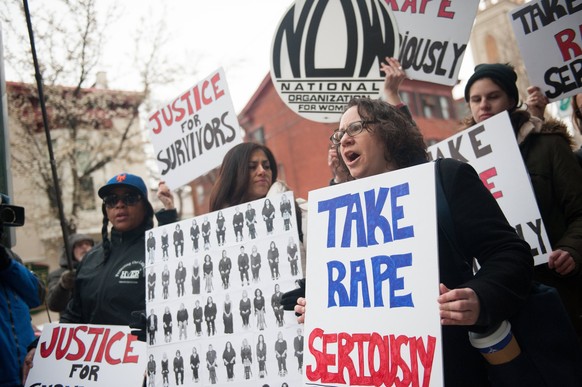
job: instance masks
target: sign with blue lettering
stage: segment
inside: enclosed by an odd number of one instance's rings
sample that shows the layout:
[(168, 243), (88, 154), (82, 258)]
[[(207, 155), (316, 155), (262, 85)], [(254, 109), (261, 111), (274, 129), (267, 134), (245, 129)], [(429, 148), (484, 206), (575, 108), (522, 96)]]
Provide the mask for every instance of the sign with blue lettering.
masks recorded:
[(535, 265), (546, 263), (551, 252), (551, 246), (537, 204), (528, 174), (523, 161), (508, 114), (505, 111), (493, 117), (429, 147), (428, 151), (431, 158), (449, 157), (471, 164), (479, 175), (483, 183), (497, 200), (509, 223), (516, 228), (519, 235), (531, 246)]
[(220, 165), (227, 151), (242, 141), (241, 131), (228, 88), (224, 71), (221, 67), (192, 87), (188, 89), (149, 116), (147, 130), (154, 149), (154, 155), (160, 170), (161, 177), (172, 190), (186, 184)]
[(394, 385), (396, 377), (405, 385), (442, 385), (441, 328), (437, 301), (438, 294), (438, 248), (436, 214), (434, 162), (421, 165), (309, 192), (308, 216), (307, 297), (308, 302), (305, 326), (305, 383), (310, 386), (337, 385)]

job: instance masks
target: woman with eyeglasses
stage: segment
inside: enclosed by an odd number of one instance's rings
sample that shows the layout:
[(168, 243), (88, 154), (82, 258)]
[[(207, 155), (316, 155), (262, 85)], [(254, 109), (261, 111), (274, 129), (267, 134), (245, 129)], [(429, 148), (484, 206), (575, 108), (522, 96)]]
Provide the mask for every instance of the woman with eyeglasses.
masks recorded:
[(526, 102), (527, 110), (520, 109), (518, 90), (516, 85), (517, 75), (510, 65), (502, 64), (481, 64), (476, 67), (465, 88), (465, 97), (472, 114), (464, 121), (467, 127), (481, 122), (492, 116), (504, 111), (509, 113), (520, 151), (530, 178), (542, 219), (549, 238), (551, 251), (548, 263), (535, 266), (534, 279), (557, 289), (568, 312), (582, 344), (582, 170), (572, 152), (574, 143), (564, 123), (554, 119), (543, 119), (543, 112), (547, 103), (547, 99), (536, 86), (528, 88), (529, 97)]
[[(529, 291), (532, 275), (533, 261), (529, 246), (517, 236), (512, 226), (508, 224), (497, 203), (470, 165), (450, 159), (444, 159), (437, 164), (455, 232), (457, 245), (462, 249), (462, 257), (456, 254), (455, 245), (450, 243), (440, 228), (438, 237), (440, 296), (435, 301), (439, 308), (442, 331), (444, 386), (489, 386), (487, 370), (488, 366), (479, 351), (470, 345), (468, 331), (485, 332), (507, 318), (519, 308)], [(394, 107), (382, 101), (363, 98), (353, 98), (341, 118), (340, 129), (333, 134), (331, 139), (336, 146), (343, 168), (356, 180), (420, 164), (427, 162), (426, 146), (419, 130), (413, 122)], [(463, 259), (471, 263), (474, 256), (480, 264), (479, 272), (474, 276), (461, 270), (456, 260)], [(299, 298), (294, 309), (300, 315), (299, 322), (305, 321), (306, 298)]]
[[(59, 320), (64, 323), (122, 325), (129, 325), (132, 320), (131, 311), (145, 310), (145, 232), (153, 227), (154, 210), (148, 199), (148, 191), (145, 183), (140, 177), (127, 173), (122, 173), (115, 176), (99, 189), (98, 194), (103, 201), (102, 208), (103, 218), (102, 243), (89, 252), (78, 268), (73, 298)], [(171, 193), (161, 186), (163, 193), (158, 195), (168, 209), (156, 214), (159, 224), (166, 224), (178, 220)], [(108, 227), (111, 222), (112, 228), (109, 234)]]

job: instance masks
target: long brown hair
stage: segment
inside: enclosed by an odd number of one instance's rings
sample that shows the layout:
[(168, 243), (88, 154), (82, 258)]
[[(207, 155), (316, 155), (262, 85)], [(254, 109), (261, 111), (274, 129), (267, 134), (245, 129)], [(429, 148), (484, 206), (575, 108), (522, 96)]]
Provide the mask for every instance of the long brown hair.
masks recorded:
[(229, 150), (225, 156), (221, 166), (217, 180), (212, 190), (209, 201), (209, 208), (210, 212), (243, 203), (248, 201), (247, 193), (249, 186), (249, 179), (250, 173), (249, 162), (253, 153), (258, 149), (264, 152), (269, 162), (272, 174), (272, 182), (275, 182), (277, 178), (277, 164), (272, 152), (265, 146), (261, 144), (250, 142), (239, 144)]

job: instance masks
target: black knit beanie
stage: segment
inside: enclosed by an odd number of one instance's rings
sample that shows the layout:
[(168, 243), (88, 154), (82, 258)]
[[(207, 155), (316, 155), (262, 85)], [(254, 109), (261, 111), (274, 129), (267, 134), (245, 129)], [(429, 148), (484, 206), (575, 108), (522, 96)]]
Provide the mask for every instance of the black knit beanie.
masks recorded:
[(497, 63), (495, 64), (480, 64), (475, 67), (474, 73), (467, 82), (465, 89), (465, 98), (466, 102), (469, 102), (469, 95), (470, 89), (474, 82), (483, 78), (489, 78), (495, 80), (502, 88), (506, 92), (508, 96), (514, 100), (517, 105), (519, 98), (516, 82), (517, 80), (517, 74), (510, 65)]

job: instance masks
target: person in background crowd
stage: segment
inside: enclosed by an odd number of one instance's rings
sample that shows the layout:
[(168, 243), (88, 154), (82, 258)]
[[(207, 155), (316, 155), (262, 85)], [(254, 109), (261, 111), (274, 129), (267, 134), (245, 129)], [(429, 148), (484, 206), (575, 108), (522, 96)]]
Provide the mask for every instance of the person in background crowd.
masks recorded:
[(193, 245), (193, 250), (196, 254), (199, 250), (199, 243), (200, 229), (195, 218), (192, 221), (192, 225), (190, 229), (190, 235)]
[(215, 321), (217, 312), (217, 308), (211, 296), (208, 296), (207, 300), (207, 304), (205, 306), (204, 311), (204, 315), (207, 325), (207, 330), (208, 336), (212, 336), (216, 334), (216, 330)]
[[(24, 266), (22, 260), (8, 246), (0, 245), (0, 371), (0, 387), (7, 387), (20, 386), (26, 381), (26, 374), (23, 381), (20, 371), (23, 364), (28, 361), (30, 366), (32, 358), (25, 359), (27, 348), (35, 339), (33, 328), (31, 322), (30, 309), (41, 305), (45, 296), (45, 287), (36, 275)], [(10, 205), (10, 200), (7, 195), (0, 194), (1, 205)], [(3, 220), (0, 224), (0, 242), (3, 238), (6, 224)]]
[(173, 328), (172, 318), (169, 307), (167, 306), (166, 305), (165, 310), (162, 319), (164, 331), (164, 338), (166, 343), (170, 343), (172, 338), (172, 326)]
[(240, 210), (238, 206), (235, 206), (235, 213), (233, 216), (233, 226), (236, 238), (236, 242), (242, 242), (243, 240), (244, 215), (243, 214)]
[(170, 274), (169, 269), (167, 264), (165, 264), (162, 273), (162, 281), (163, 299), (168, 299), (169, 293)]
[(69, 236), (69, 245), (72, 250), (71, 256), (72, 258), (73, 270), (68, 270), (67, 253), (63, 250), (59, 260), (59, 268), (49, 273), (47, 280), (47, 305), (49, 310), (60, 313), (65, 309), (72, 296), (75, 282), (75, 271), (87, 252), (93, 248), (94, 244), (94, 239), (85, 234), (73, 234)]
[(192, 285), (192, 294), (200, 294), (201, 281), (200, 270), (199, 262), (197, 258), (194, 258), (191, 281)]
[(279, 331), (277, 340), (275, 343), (275, 353), (278, 364), (279, 374), (281, 376), (287, 375), (286, 361), (287, 355), (287, 343), (285, 339), (284, 341), (283, 335), (281, 331)]
[(178, 266), (175, 272), (175, 280), (177, 288), (177, 297), (184, 296), (185, 290), (185, 283), (187, 276), (187, 272), (182, 260), (180, 260), (178, 264)]
[(227, 250), (222, 250), (222, 256), (219, 262), (218, 267), (222, 282), (223, 289), (228, 289), (230, 284), (229, 279), (232, 266), (232, 261), (227, 255)]
[(527, 110), (520, 109), (519, 96), (516, 84), (517, 74), (509, 64), (479, 64), (465, 86), (465, 99), (468, 103), (472, 114), (464, 120), (465, 127), (470, 127), (504, 111), (508, 112), (526, 168), (529, 174), (540, 213), (550, 241), (552, 251), (547, 264), (536, 265), (533, 279), (557, 289), (567, 310), (582, 345), (582, 170), (572, 152), (573, 142), (564, 123), (551, 119), (542, 120), (547, 99), (536, 86), (528, 88)]
[(176, 317), (179, 333), (179, 340), (182, 340), (182, 335), (186, 340), (187, 338), (187, 334), (188, 318), (189, 318), (187, 309), (185, 307), (184, 303), (181, 303), (178, 311)]
[(217, 230), (216, 228), (217, 240), (218, 246), (223, 246), (225, 242), (225, 235), (226, 231), (225, 222), (226, 221), (223, 215), (222, 211), (218, 211), (217, 215), (216, 224)]
[(304, 339), (301, 328), (297, 328), (297, 335), (294, 339), (294, 355), (297, 359), (298, 363), (298, 372), (302, 374), (303, 359), (303, 355)]
[(257, 327), (259, 330), (263, 330), (266, 328), (265, 311), (265, 299), (262, 291), (259, 287), (255, 291), (255, 297), (253, 301), (254, 311), (257, 321)]
[(203, 314), (203, 310), (201, 306), (200, 307), (200, 302), (201, 301), (197, 300), (195, 302), (195, 306), (193, 310), (193, 319), (195, 326), (195, 332), (196, 336), (201, 336), (202, 334), (202, 330)]
[(149, 354), (149, 360), (147, 364), (147, 370), (148, 386), (152, 387), (155, 386), (156, 362), (155, 364), (155, 362), (153, 354)]
[(251, 365), (252, 367), (252, 349), (248, 341), (245, 337), (242, 342), (241, 355), (241, 362), (244, 367), (244, 379), (247, 380), (252, 376)]
[[(448, 202), (458, 245), (462, 250), (462, 258), (470, 269), (474, 258), (479, 262), (480, 269), (473, 277), (471, 272), (462, 272), (457, 264), (456, 251), (440, 229), (438, 234), (440, 293), (438, 300), (443, 336), (444, 383), (448, 386), (489, 386), (488, 375), (488, 365), (477, 349), (470, 345), (468, 331), (486, 332), (511, 316), (524, 301), (530, 289), (533, 271), (533, 259), (529, 247), (507, 222), (497, 203), (470, 165), (450, 159), (443, 159), (438, 165), (444, 193)], [(396, 108), (383, 101), (360, 98), (353, 98), (341, 118), (339, 130), (334, 131), (331, 139), (336, 145), (343, 164), (353, 178), (360, 179), (427, 162), (426, 146), (419, 130), (413, 122)], [(305, 316), (306, 299), (300, 297), (294, 309), (300, 316), (298, 321), (303, 323)], [(529, 361), (521, 355), (512, 361)], [(472, 276), (469, 280), (464, 279), (467, 274)]]
[(252, 251), (250, 256), (250, 260), (252, 277), (254, 283), (258, 283), (260, 280), (261, 257), (261, 256), (258, 252), (256, 244), (252, 246)]
[(229, 294), (225, 294), (224, 299), (223, 311), (223, 315), (224, 333), (227, 334), (231, 334), (234, 332), (233, 327), (233, 320), (232, 305)]
[(271, 298), (271, 305), (273, 309), (277, 324), (281, 328), (284, 324), (284, 310), (281, 304), (282, 293), (280, 290), (279, 284), (275, 284), (274, 288), (274, 292)]
[(227, 381), (234, 381), (234, 365), (236, 361), (236, 354), (232, 345), (230, 341), (227, 341), (224, 349), (222, 358), (227, 371)]
[(192, 353), (190, 357), (190, 363), (191, 369), (193, 373), (192, 380), (196, 383), (198, 383), (199, 379), (199, 372), (200, 360), (196, 347), (192, 347)]
[(211, 384), (216, 384), (217, 382), (217, 378), (216, 371), (217, 365), (216, 361), (217, 357), (216, 351), (213, 348), (212, 344), (209, 344), (207, 353), (206, 354), (206, 360), (207, 368), (209, 371), (209, 380)]
[(175, 252), (176, 258), (181, 257), (183, 256), (184, 246), (184, 236), (179, 224), (176, 224), (174, 233), (173, 234), (173, 243), (175, 248)]
[(148, 232), (148, 237), (146, 243), (146, 247), (148, 258), (148, 264), (152, 265), (154, 264), (155, 256), (155, 246), (156, 244), (154, 236), (152, 231)]
[(239, 304), (239, 312), (241, 316), (243, 328), (247, 328), (247, 330), (250, 326), (251, 303), (250, 297), (249, 299), (246, 289), (242, 291), (242, 296), (241, 300)]
[(155, 339), (155, 335), (158, 329), (158, 317), (155, 313), (153, 308), (152, 307), (149, 315), (147, 319), (147, 329), (149, 340), (149, 345), (154, 345), (156, 341)]
[(256, 239), (256, 226), (255, 226), (257, 222), (256, 219), (256, 210), (252, 207), (250, 203), (247, 204), (247, 209), (245, 212), (245, 221), (248, 228), (249, 233), (249, 237), (252, 239)]
[(250, 283), (248, 271), (250, 267), (250, 260), (248, 255), (245, 251), (244, 245), (240, 245), (240, 253), (237, 260), (238, 267), (241, 281), (241, 285), (244, 286), (245, 279), (248, 287)]
[(175, 375), (176, 385), (180, 385), (181, 383), (183, 386), (184, 372), (184, 363), (183, 358), (181, 355), (180, 350), (176, 350), (176, 355), (173, 361), (173, 368)]
[[(211, 212), (264, 198), (290, 190), (285, 183), (277, 180), (278, 172), (276, 160), (270, 149), (262, 144), (248, 142), (239, 144), (229, 150), (223, 160), (218, 177), (210, 195), (209, 208)], [(301, 217), (301, 210), (295, 202), (295, 211), (300, 241), (303, 242), (303, 235)], [(269, 199), (269, 210), (263, 209), (263, 215), (274, 216), (275, 210)], [(303, 270), (305, 268), (303, 244), (301, 257)]]
[[(103, 220), (102, 233), (102, 243), (90, 250), (78, 265), (73, 296), (60, 318), (60, 323), (86, 324), (123, 325), (128, 326), (135, 320), (132, 316), (132, 311), (142, 311), (145, 317), (146, 287), (145, 268), (146, 260), (146, 242), (145, 233), (154, 226), (154, 210), (148, 199), (148, 190), (144, 181), (138, 176), (124, 172), (114, 176), (98, 190), (99, 197), (103, 200), (102, 207)], [(171, 192), (160, 189), (157, 193), (165, 208), (155, 214), (160, 225), (177, 221), (177, 212), (173, 205), (173, 197)], [(32, 359), (36, 348), (32, 348), (27, 355)], [(113, 230), (107, 230), (110, 222)], [(144, 326), (147, 320), (143, 317)]]
[(163, 386), (165, 387), (169, 386), (169, 362), (166, 351), (165, 353), (164, 351), (162, 358), (161, 364), (162, 372), (161, 370), (163, 381)]
[(263, 378), (267, 375), (266, 366), (266, 360), (267, 350), (266, 345), (263, 334), (259, 334), (258, 341), (256, 346), (257, 360), (259, 364), (259, 378)]
[[(572, 116), (572, 123), (575, 129), (582, 135), (582, 93), (579, 93), (572, 97), (571, 96)], [(579, 163), (582, 167), (582, 146), (574, 152)]]

